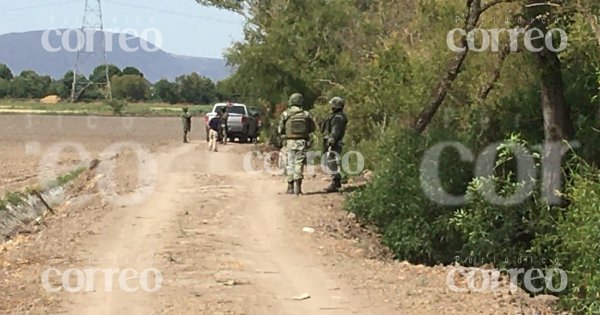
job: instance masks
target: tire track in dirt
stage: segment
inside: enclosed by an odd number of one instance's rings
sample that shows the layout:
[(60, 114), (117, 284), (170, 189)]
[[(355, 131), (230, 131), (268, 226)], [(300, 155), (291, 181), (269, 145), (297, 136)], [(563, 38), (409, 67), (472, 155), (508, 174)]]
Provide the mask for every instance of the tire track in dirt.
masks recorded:
[[(155, 252), (164, 246), (170, 239), (172, 232), (165, 229), (165, 222), (171, 221), (174, 216), (174, 209), (177, 205), (177, 197), (185, 187), (191, 176), (184, 173), (171, 171), (171, 166), (179, 156), (192, 150), (193, 146), (181, 146), (166, 154), (157, 155), (156, 161), (159, 166), (156, 190), (143, 204), (129, 207), (123, 207), (105, 219), (104, 228), (88, 239), (82, 241), (80, 257), (89, 257), (88, 262), (94, 262), (92, 268), (125, 270), (132, 269), (139, 273), (149, 268), (154, 268), (157, 258)], [(125, 313), (140, 314), (149, 314), (154, 310), (150, 302), (153, 298), (154, 293), (145, 292), (140, 289), (133, 293), (124, 291), (116, 277), (113, 277), (112, 286), (106, 287), (105, 274), (97, 271), (94, 275), (94, 291), (75, 294), (64, 293), (64, 298), (70, 305), (64, 309), (71, 314), (121, 314)], [(129, 287), (133, 288), (137, 286), (136, 281), (141, 278), (130, 273), (124, 277), (134, 281), (128, 281)]]
[[(303, 202), (299, 198), (278, 195), (279, 181), (263, 175), (254, 176), (243, 171), (242, 155), (230, 151), (234, 146), (222, 147), (219, 153), (207, 152), (204, 146), (180, 146), (168, 154), (157, 156), (159, 168), (157, 190), (143, 205), (123, 208), (105, 219), (104, 227), (94, 236), (82, 242), (80, 256), (101, 259), (93, 267), (102, 269), (116, 268), (122, 271), (131, 267), (139, 273), (148, 268), (156, 268), (164, 275), (164, 286), (156, 293), (139, 291), (129, 293), (118, 287), (118, 281), (113, 280), (111, 293), (106, 291), (104, 273), (94, 273), (95, 291), (77, 294), (63, 293), (64, 309), (68, 314), (147, 314), (167, 312), (177, 314), (191, 313), (214, 314), (343, 314), (360, 312), (370, 305), (345, 291), (344, 286), (328, 275), (311, 252), (299, 244), (300, 234), (290, 230), (285, 218), (286, 204)], [(311, 297), (302, 301), (293, 299), (308, 293)], [(135, 282), (139, 277), (132, 276), (129, 283)]]
[[(172, 262), (162, 267), (174, 281), (161, 290), (162, 308), (170, 313), (235, 314), (341, 314), (358, 313), (369, 314), (376, 310), (378, 314), (397, 314), (396, 310), (374, 307), (371, 302), (346, 291), (344, 284), (339, 283), (339, 279), (328, 274), (310, 249), (302, 245), (303, 232), (291, 230), (285, 211), (289, 211), (288, 204), (302, 204), (302, 198), (280, 195), (281, 178), (275, 178), (265, 175), (253, 175), (243, 171), (243, 155), (232, 152), (232, 146), (221, 147), (219, 153), (204, 152), (202, 159), (207, 172), (195, 174), (195, 188), (191, 191), (203, 196), (196, 204), (180, 210), (177, 223), (171, 229), (180, 231), (177, 244), (169, 246), (163, 254)], [(310, 299), (302, 300), (293, 299), (306, 294), (310, 295)], [(175, 304), (172, 296), (181, 297)]]
[[(0, 251), (0, 257), (9, 257), (10, 279), (1, 285), (6, 289), (20, 287), (16, 292), (9, 292), (7, 299), (16, 298), (20, 305), (14, 306), (7, 300), (8, 309), (33, 310), (33, 314), (56, 313), (83, 314), (424, 314), (551, 314), (537, 311), (537, 306), (522, 303), (526, 298), (448, 292), (445, 284), (447, 267), (413, 266), (407, 263), (366, 259), (356, 252), (360, 244), (350, 240), (336, 240), (327, 228), (330, 224), (333, 210), (324, 203), (340, 203), (342, 198), (336, 195), (295, 197), (281, 194), (285, 185), (281, 177), (272, 177), (265, 174), (253, 175), (243, 171), (243, 154), (251, 147), (236, 145), (221, 146), (219, 153), (207, 152), (205, 143), (174, 146), (165, 153), (153, 154), (158, 165), (157, 185), (152, 195), (140, 205), (124, 207), (111, 205), (100, 195), (96, 194), (83, 209), (67, 205), (36, 238), (18, 245), (26, 251)], [(118, 276), (114, 276), (110, 292), (105, 291), (103, 274), (94, 274), (92, 292), (72, 293), (67, 292), (51, 293), (45, 292), (39, 282), (41, 271), (50, 266), (61, 269), (86, 267), (142, 270), (153, 267), (161, 272), (164, 282), (159, 291), (152, 293), (138, 292), (128, 293), (118, 287)], [(315, 191), (322, 182), (309, 178), (306, 189)], [(307, 225), (316, 228), (315, 234), (303, 233), (302, 227)], [(139, 284), (140, 277), (129, 275), (129, 284)], [(49, 255), (64, 256), (65, 263), (55, 262)], [(121, 180), (129, 182), (134, 173), (120, 174)], [(123, 154), (125, 171), (133, 162)], [(292, 298), (309, 293), (309, 299), (299, 301)], [(54, 278), (52, 283), (58, 286), (61, 279)], [(75, 263), (69, 258), (84, 259)]]

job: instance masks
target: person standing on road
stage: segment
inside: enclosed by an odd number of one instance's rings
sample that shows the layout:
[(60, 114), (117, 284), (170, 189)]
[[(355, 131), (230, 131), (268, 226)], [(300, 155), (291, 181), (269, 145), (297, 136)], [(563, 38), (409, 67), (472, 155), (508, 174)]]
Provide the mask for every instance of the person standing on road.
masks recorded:
[[(221, 138), (221, 143), (225, 145), (227, 144), (227, 126), (229, 115), (227, 111), (227, 107), (223, 107), (220, 122), (220, 129), (219, 134)], [(232, 103), (228, 103), (228, 107), (230, 104)]]
[(185, 107), (181, 109), (183, 112), (180, 117), (181, 117), (183, 129), (183, 142), (185, 143), (189, 143), (189, 137), (188, 139), (189, 134), (191, 131), (191, 124), (192, 116), (188, 111), (188, 109), (189, 108)]
[(217, 116), (213, 117), (209, 122), (209, 147), (208, 145), (209, 151), (212, 151), (217, 152), (217, 144), (219, 136), (219, 132), (221, 127), (221, 117), (222, 113), (217, 113)]
[(278, 127), (278, 132), (287, 149), (287, 164), (286, 168), (287, 182), (287, 194), (294, 194), (298, 195), (302, 194), (302, 186), (304, 166), (306, 162), (306, 152), (310, 145), (310, 138), (316, 127), (313, 119), (311, 115), (304, 107), (304, 98), (300, 93), (294, 93), (289, 100), (289, 107), (281, 116)]
[(343, 111), (345, 104), (345, 99), (336, 96), (331, 99), (329, 103), (331, 106), (331, 115), (325, 120), (321, 126), (321, 130), (323, 135), (324, 149), (326, 158), (327, 168), (332, 177), (331, 185), (324, 190), (326, 192), (338, 192), (341, 187), (340, 155), (341, 155), (343, 147), (343, 140), (348, 122), (347, 116)]

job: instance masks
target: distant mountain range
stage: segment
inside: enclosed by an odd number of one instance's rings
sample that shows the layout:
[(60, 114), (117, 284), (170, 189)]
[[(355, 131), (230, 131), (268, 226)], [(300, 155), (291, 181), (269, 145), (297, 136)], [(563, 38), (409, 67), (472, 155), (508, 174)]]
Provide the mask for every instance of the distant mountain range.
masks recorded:
[[(231, 75), (232, 70), (223, 59), (182, 56), (171, 54), (159, 49), (153, 44), (131, 35), (111, 33), (106, 32), (107, 43), (111, 43), (112, 51), (107, 52), (108, 63), (114, 64), (121, 68), (132, 66), (138, 68), (150, 82), (155, 82), (161, 79), (173, 80), (180, 75), (196, 72), (215, 81), (219, 81)], [(35, 31), (0, 35), (0, 63), (7, 64), (15, 75), (24, 70), (33, 70), (42, 75), (49, 75), (54, 78), (62, 78), (66, 71), (73, 69), (77, 54), (77, 43), (86, 43), (78, 38), (78, 34), (85, 35), (77, 30), (54, 30), (49, 32)], [(101, 32), (92, 33), (93, 43), (81, 55), (80, 71), (88, 76), (95, 67), (101, 64), (103, 60), (100, 47)], [(130, 52), (128, 47), (136, 50)], [(126, 45), (119, 44), (126, 41)]]

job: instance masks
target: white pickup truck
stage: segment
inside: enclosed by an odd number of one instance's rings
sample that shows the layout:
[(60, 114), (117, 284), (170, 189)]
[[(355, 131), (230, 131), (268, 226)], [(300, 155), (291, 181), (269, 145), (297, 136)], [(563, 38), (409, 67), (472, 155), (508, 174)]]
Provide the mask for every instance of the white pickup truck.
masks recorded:
[(212, 112), (205, 114), (205, 126), (208, 142), (208, 134), (209, 128), (208, 124), (211, 119), (217, 116), (217, 113), (221, 112), (223, 108), (227, 108), (227, 113), (229, 114), (227, 126), (227, 136), (229, 141), (233, 141), (237, 137), (242, 144), (248, 141), (254, 142), (258, 135), (259, 123), (257, 115), (250, 114), (245, 104), (231, 103), (218, 103), (213, 106)]

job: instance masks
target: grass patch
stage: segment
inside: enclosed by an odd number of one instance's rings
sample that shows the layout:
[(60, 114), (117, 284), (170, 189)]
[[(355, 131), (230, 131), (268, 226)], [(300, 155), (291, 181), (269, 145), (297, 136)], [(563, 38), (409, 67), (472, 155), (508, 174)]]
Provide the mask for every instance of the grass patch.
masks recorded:
[(48, 183), (43, 189), (39, 186), (33, 186), (27, 187), (24, 191), (20, 192), (9, 192), (5, 194), (4, 198), (0, 199), (0, 211), (5, 211), (9, 205), (16, 206), (22, 205), (29, 196), (33, 194), (34, 190), (39, 192), (44, 189), (51, 189), (64, 186), (79, 177), (87, 168), (85, 167), (79, 167), (79, 168), (58, 177), (54, 180)]
[(24, 203), (27, 197), (26, 193), (20, 192), (9, 192), (7, 193), (6, 193), (3, 199), (0, 199), (0, 210), (6, 210), (6, 209), (8, 205), (18, 206)]
[(47, 185), (47, 188), (55, 188), (63, 186), (74, 180), (80, 176), (87, 168), (85, 167), (80, 167), (68, 173), (61, 176), (60, 176), (53, 181)]
[(24, 193), (20, 192), (8, 192), (5, 196), (4, 200), (5, 199), (7, 203), (17, 206), (23, 203), (24, 202), (26, 197), (27, 197)]

